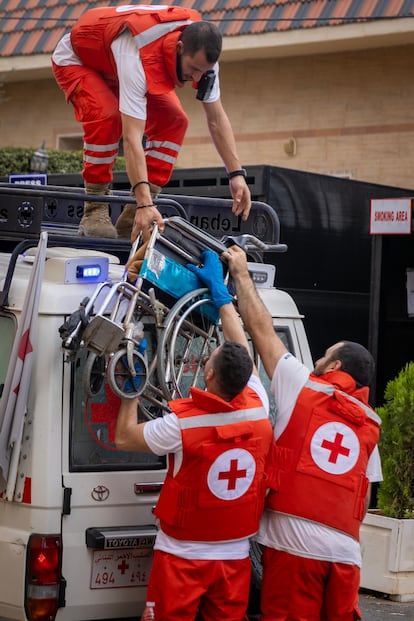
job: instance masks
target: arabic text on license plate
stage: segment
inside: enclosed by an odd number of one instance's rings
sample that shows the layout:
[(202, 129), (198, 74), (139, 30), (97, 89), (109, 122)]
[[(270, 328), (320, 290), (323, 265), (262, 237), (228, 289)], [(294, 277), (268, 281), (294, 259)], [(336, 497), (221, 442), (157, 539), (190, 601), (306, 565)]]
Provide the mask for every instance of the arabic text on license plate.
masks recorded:
[(90, 587), (92, 589), (103, 589), (127, 587), (144, 586), (148, 584), (148, 580), (151, 567), (152, 555), (152, 548), (147, 548), (139, 549), (112, 550), (94, 550), (93, 557)]

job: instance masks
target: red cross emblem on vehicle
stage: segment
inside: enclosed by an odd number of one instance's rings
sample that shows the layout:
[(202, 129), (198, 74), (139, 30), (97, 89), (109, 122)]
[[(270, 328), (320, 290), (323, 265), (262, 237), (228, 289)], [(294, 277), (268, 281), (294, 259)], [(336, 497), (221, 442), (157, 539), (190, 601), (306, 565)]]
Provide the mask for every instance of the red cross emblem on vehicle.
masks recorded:
[(358, 459), (360, 451), (360, 444), (359, 439), (355, 432), (348, 426), (340, 422), (330, 422), (319, 427), (315, 432), (311, 440), (310, 450), (313, 460), (317, 466), (323, 470), (332, 474), (342, 474), (352, 469), (356, 463)]
[(121, 573), (123, 576), (128, 568), (129, 570), (129, 564), (124, 560), (126, 559), (122, 559), (122, 561), (117, 567)]
[(216, 497), (225, 500), (230, 500), (238, 498), (244, 494), (249, 488), (254, 478), (256, 467), (255, 459), (250, 452), (244, 449), (230, 449), (217, 457), (209, 469), (207, 477), (207, 483), (210, 490)]

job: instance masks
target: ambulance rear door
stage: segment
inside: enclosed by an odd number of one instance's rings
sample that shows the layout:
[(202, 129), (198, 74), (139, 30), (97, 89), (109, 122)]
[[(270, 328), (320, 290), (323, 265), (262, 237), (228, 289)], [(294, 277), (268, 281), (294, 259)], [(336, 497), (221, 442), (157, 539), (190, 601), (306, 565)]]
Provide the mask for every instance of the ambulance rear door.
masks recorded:
[[(156, 533), (153, 512), (165, 474), (165, 460), (154, 455), (143, 453), (128, 453), (117, 450), (114, 443), (115, 424), (120, 401), (103, 381), (100, 390), (91, 397), (84, 391), (84, 370), (88, 353), (81, 349), (75, 360), (64, 364), (62, 441), (64, 498), (62, 521), (63, 559), (62, 574), (66, 582), (66, 605), (71, 619), (132, 617), (141, 613), (144, 603), (152, 557), (152, 548)], [(65, 610), (59, 611), (59, 619), (65, 619)]]

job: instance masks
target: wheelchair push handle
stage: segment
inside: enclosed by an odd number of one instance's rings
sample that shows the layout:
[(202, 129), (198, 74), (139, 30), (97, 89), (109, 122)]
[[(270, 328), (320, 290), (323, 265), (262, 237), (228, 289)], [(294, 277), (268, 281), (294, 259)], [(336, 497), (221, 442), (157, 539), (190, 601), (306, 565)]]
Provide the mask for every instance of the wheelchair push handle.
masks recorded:
[(269, 244), (250, 234), (244, 234), (237, 236), (225, 236), (221, 238), (221, 242), (228, 248), (233, 245), (237, 245), (247, 252), (254, 250), (259, 250), (265, 252), (284, 252), (288, 249), (286, 244)]

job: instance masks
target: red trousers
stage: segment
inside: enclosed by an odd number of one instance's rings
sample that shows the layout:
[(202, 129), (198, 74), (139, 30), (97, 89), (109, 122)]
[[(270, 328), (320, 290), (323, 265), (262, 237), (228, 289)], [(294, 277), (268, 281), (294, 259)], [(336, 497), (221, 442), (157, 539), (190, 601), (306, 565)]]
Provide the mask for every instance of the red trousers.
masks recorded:
[[(61, 66), (52, 63), (56, 81), (65, 94), (66, 100), (71, 102), (74, 108), (76, 120), (82, 123), (84, 143), (84, 162), (83, 177), (85, 181), (92, 183), (110, 183), (112, 179), (112, 169), (117, 157), (122, 130), (121, 116), (119, 110), (118, 87), (117, 83), (106, 80), (96, 71), (79, 65)], [(149, 181), (161, 187), (167, 183), (170, 178), (188, 126), (188, 119), (175, 92), (171, 92), (161, 95), (147, 95), (147, 117), (145, 129), (147, 144), (145, 148)]]
[(358, 605), (358, 594), (360, 578), (360, 569), (356, 566), (339, 563), (334, 563), (305, 558), (293, 555), (280, 551), (265, 547), (262, 558), (263, 568), (263, 578), (261, 596), (262, 621), (357, 621), (361, 619), (361, 615)]
[(238, 560), (187, 560), (161, 551), (155, 550), (146, 600), (155, 602), (155, 617), (157, 621), (195, 621), (198, 612), (203, 621), (249, 621), (246, 612), (248, 603), (251, 567), (249, 558)]

